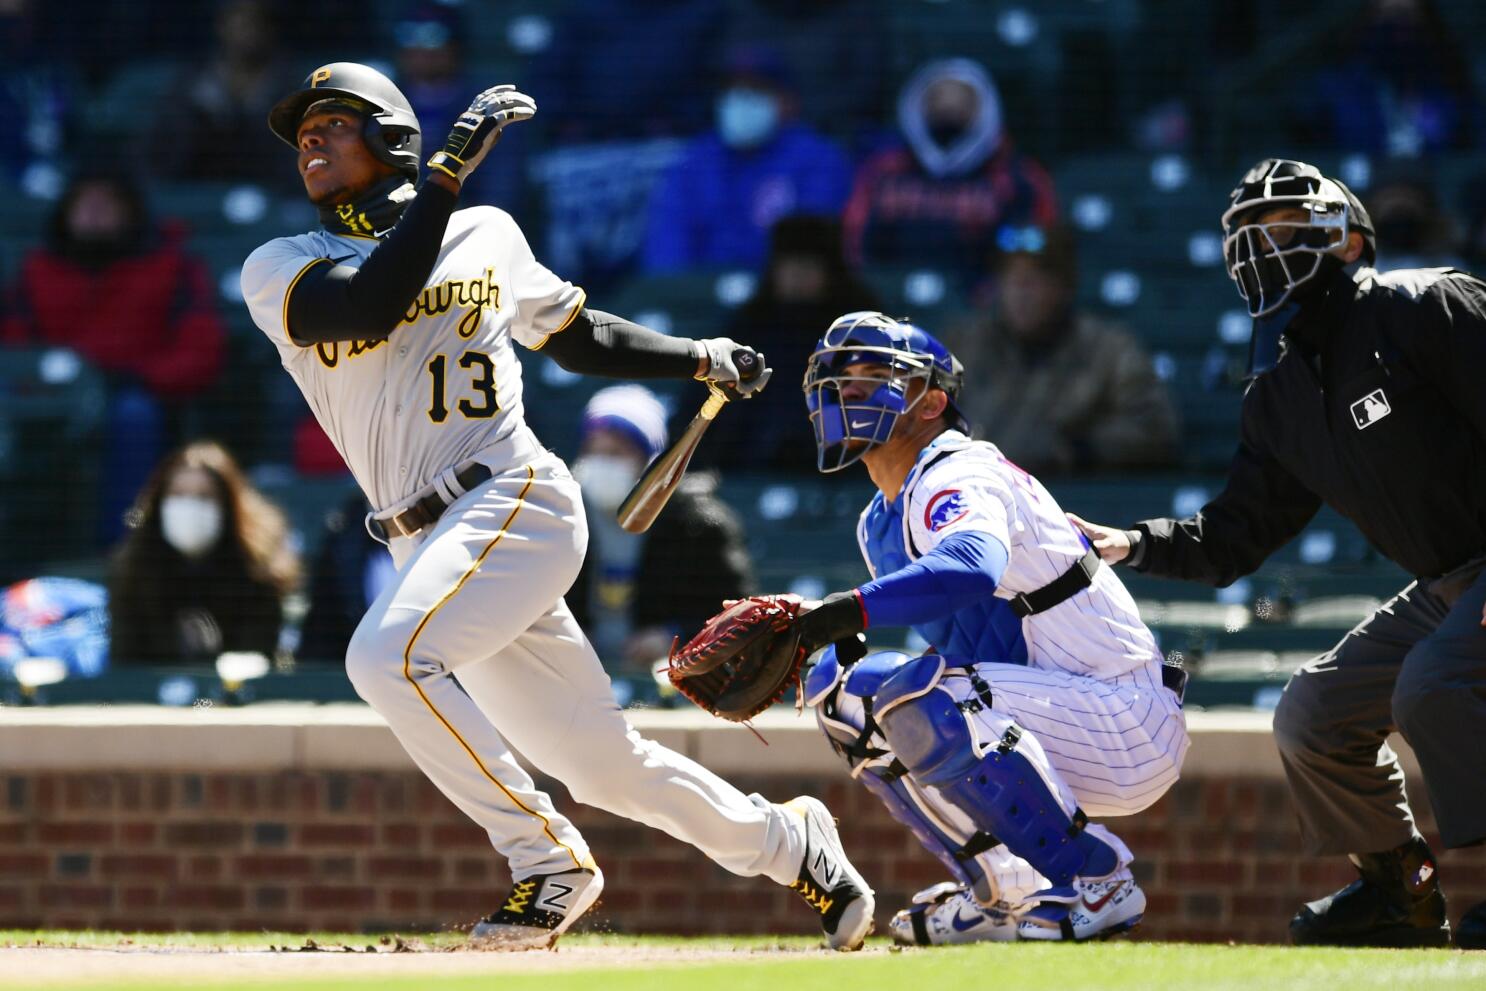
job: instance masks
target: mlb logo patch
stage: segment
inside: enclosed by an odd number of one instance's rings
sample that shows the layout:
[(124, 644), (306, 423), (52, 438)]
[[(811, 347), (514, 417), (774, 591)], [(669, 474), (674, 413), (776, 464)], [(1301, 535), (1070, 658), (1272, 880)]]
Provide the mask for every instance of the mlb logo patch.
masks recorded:
[(964, 497), (960, 490), (951, 489), (940, 491), (930, 498), (925, 510), (925, 527), (931, 532), (936, 532), (950, 525), (966, 515), (967, 511)]
[(1391, 408), (1382, 388), (1372, 391), (1351, 405), (1350, 409), (1355, 425), (1359, 430), (1366, 429), (1391, 413)]

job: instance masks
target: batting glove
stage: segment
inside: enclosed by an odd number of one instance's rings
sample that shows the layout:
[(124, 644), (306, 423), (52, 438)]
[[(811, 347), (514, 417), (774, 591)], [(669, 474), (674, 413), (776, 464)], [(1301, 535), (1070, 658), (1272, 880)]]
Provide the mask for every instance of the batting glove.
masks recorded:
[[(764, 388), (772, 374), (763, 354), (726, 338), (696, 340), (694, 344), (699, 352), (697, 379), (718, 386), (732, 398), (749, 398)], [(740, 362), (757, 370), (745, 375), (740, 368)]]
[(530, 119), (536, 112), (535, 102), (528, 96), (519, 92), (510, 84), (492, 87), (479, 94), (454, 125), (442, 149), (428, 160), (428, 167), (444, 173), (462, 184), (497, 143), (504, 127), (511, 123)]

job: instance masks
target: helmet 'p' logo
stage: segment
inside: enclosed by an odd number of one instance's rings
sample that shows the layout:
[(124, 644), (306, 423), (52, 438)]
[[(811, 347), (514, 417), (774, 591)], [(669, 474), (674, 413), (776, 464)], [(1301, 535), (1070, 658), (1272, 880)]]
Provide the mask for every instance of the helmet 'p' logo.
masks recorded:
[(327, 65), (314, 71), (310, 78), (310, 87), (315, 87), (329, 80), (332, 74), (331, 68)]

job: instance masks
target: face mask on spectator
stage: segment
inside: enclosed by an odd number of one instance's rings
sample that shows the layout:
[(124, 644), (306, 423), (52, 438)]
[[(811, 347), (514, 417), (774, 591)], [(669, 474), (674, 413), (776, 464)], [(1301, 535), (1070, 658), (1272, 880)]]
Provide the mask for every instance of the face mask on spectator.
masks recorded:
[(639, 476), (639, 470), (631, 460), (606, 455), (594, 454), (581, 457), (573, 464), (572, 472), (582, 488), (584, 498), (595, 508), (606, 512), (616, 510), (633, 487)]
[(779, 109), (776, 98), (761, 91), (741, 87), (728, 90), (721, 95), (716, 106), (717, 124), (722, 139), (730, 148), (747, 149), (759, 146), (773, 135), (778, 125)]
[(168, 496), (161, 501), (161, 526), (164, 539), (181, 554), (189, 558), (201, 557), (216, 544), (222, 529), (222, 513), (220, 505), (214, 500), (197, 496)]

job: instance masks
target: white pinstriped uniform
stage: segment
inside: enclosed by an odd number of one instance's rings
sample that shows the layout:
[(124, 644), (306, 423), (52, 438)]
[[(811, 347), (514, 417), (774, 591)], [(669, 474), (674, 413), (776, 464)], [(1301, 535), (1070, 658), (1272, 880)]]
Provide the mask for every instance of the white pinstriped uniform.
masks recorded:
[[(347, 672), (359, 694), (378, 711), (422, 770), (461, 809), (486, 830), (518, 880), (593, 863), (585, 839), (516, 761), (511, 748), (566, 785), (575, 799), (659, 828), (696, 846), (731, 872), (794, 882), (804, 854), (804, 822), (798, 815), (741, 792), (694, 762), (637, 735), (618, 708), (598, 658), (562, 600), (581, 564), (588, 536), (578, 486), (560, 459), (543, 448), (523, 422), (521, 377), (512, 342), (535, 348), (566, 327), (583, 304), (583, 292), (539, 265), (512, 218), (493, 207), (455, 211), (426, 287), (387, 341), (302, 347), (291, 341), (285, 325), (288, 293), (305, 271), (328, 260), (355, 266), (375, 248), (374, 240), (318, 232), (272, 241), (255, 251), (243, 266), (242, 289), (255, 322), (266, 334), (374, 507), (399, 510), (435, 490), (452, 502), (440, 519), (419, 533), (390, 541), (399, 576), (369, 609), (348, 647)], [(466, 492), (454, 476), (471, 462), (489, 466), (494, 477)]]
[[(1055, 607), (1020, 621), (1026, 655), (1000, 660), (982, 657), (976, 671), (990, 684), (994, 708), (973, 717), (983, 724), (983, 740), (998, 741), (1008, 719), (1035, 737), (1046, 757), (1045, 772), (1091, 817), (1133, 814), (1153, 804), (1177, 779), (1189, 742), (1181, 707), (1160, 679), (1161, 655), (1130, 594), (1110, 568), (1100, 566), (1091, 585)], [(994, 445), (950, 432), (925, 451), (904, 483), (904, 548), (914, 560), (952, 533), (969, 530), (987, 533), (1008, 548), (1008, 561), (996, 596), (1005, 599), (1044, 587), (1073, 566), (1087, 552), (1087, 545), (1041, 482), (1006, 459)], [(1000, 847), (981, 861), (996, 874), (1009, 902), (1037, 888), (1035, 873), (1022, 861), (1007, 862)], [(957, 698), (974, 697), (968, 678), (950, 673), (945, 681)], [(964, 817), (930, 792), (927, 797), (941, 819), (952, 822)], [(958, 493), (954, 519), (934, 516), (946, 493)], [(865, 512), (857, 534), (870, 570)], [(1130, 853), (1115, 839), (1113, 845), (1127, 863)]]

